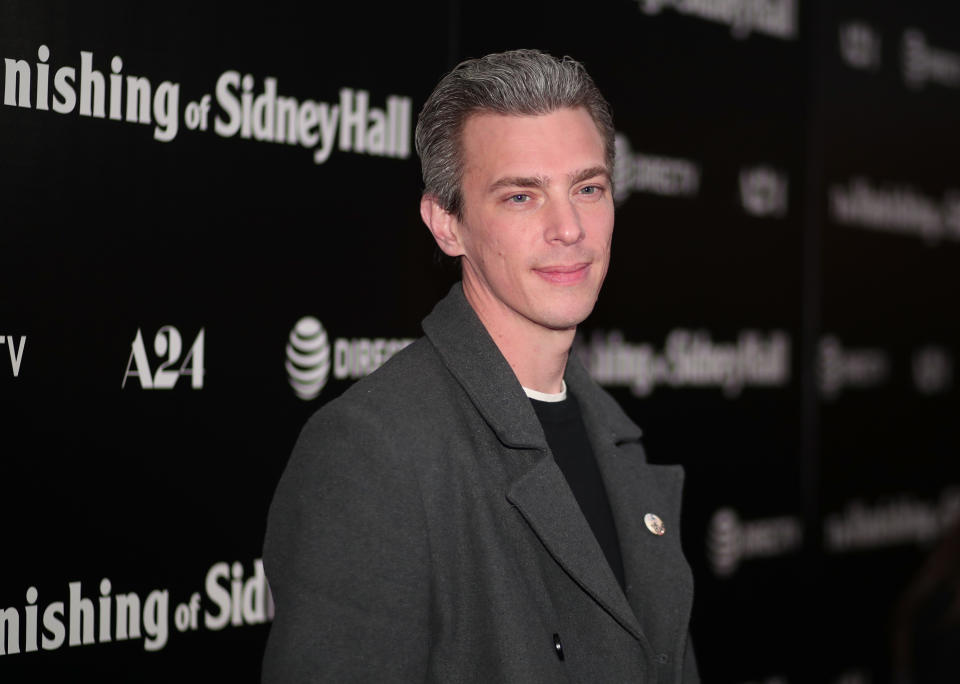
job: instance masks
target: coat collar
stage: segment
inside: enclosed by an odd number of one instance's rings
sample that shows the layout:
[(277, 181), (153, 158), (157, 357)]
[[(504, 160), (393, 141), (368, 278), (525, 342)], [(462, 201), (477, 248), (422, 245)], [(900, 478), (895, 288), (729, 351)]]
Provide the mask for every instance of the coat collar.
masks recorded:
[(463, 388), (479, 412), (496, 433), (499, 440), (508, 446), (519, 448), (546, 448), (545, 439), (527, 398), (512, 369), (466, 299), (459, 281), (423, 321), (422, 328), (446, 366)]
[[(518, 448), (546, 448), (545, 437), (526, 396), (512, 369), (467, 301), (459, 281), (422, 322), (423, 329), (447, 367), (464, 389), (481, 414), (504, 444)], [(575, 355), (571, 354), (567, 364), (565, 379), (570, 389), (602, 424), (601, 434), (590, 435), (617, 443), (639, 440), (640, 431), (613, 400), (596, 385)]]

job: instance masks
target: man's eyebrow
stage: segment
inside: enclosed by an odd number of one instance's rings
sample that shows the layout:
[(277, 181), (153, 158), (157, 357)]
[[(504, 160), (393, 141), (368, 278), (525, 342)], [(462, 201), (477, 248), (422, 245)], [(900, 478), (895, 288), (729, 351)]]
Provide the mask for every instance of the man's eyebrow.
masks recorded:
[[(551, 183), (549, 177), (541, 176), (521, 177), (517, 176), (501, 177), (491, 184), (488, 191), (493, 192), (499, 189), (509, 187), (532, 188), (542, 188), (547, 186)], [(574, 172), (569, 175), (571, 185), (596, 176), (603, 176), (609, 178), (610, 175), (605, 166), (596, 166)]]
[(571, 184), (575, 184), (596, 176), (603, 176), (609, 179), (610, 174), (606, 167), (600, 166), (596, 166), (576, 172), (570, 175), (571, 180)]
[(488, 191), (493, 192), (499, 189), (509, 187), (541, 188), (549, 185), (549, 179), (543, 176), (523, 177), (504, 177), (500, 178), (491, 184)]

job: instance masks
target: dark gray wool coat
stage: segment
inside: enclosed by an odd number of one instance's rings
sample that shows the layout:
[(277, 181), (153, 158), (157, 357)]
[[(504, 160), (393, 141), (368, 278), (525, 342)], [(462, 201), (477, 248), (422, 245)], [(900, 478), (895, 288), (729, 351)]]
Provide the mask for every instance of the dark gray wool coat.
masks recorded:
[[(316, 413), (305, 426), (278, 487), (269, 514), (263, 561), (277, 608), (263, 664), (263, 682), (654, 682), (697, 682), (698, 677), (688, 634), (693, 579), (680, 547), (681, 467), (647, 465), (636, 427), (572, 357), (564, 379), (577, 397), (608, 493), (622, 549), (627, 586), (625, 596), (551, 454), (535, 414), (516, 377), (467, 302), (458, 283), (422, 323), (426, 335)], [(664, 522), (666, 533), (657, 537), (643, 523), (646, 513), (656, 513)]]

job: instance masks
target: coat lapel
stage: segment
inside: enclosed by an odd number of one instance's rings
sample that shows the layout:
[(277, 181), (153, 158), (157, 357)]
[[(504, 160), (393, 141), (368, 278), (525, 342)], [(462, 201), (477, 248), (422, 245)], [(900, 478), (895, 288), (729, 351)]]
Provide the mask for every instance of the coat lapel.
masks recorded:
[(576, 582), (622, 626), (636, 638), (643, 638), (640, 626), (625, 597), (597, 541), (581, 511), (561, 471), (551, 456), (544, 456), (527, 473), (515, 481), (507, 492), (507, 498), (519, 511), (552, 556)]
[[(634, 462), (608, 450), (598, 455), (598, 462), (605, 481), (620, 541), (625, 573), (627, 599), (652, 644), (674, 643), (684, 635), (674, 633), (677, 626), (686, 624), (686, 620), (675, 620), (677, 614), (689, 617), (692, 604), (692, 578), (684, 559), (679, 541), (679, 505), (683, 474), (680, 466), (655, 466)], [(663, 522), (665, 530), (662, 536), (655, 534), (647, 527), (644, 518), (648, 512), (657, 515)], [(673, 605), (665, 605), (668, 596)]]
[[(646, 461), (639, 443), (640, 431), (607, 394), (599, 390), (576, 359), (572, 358), (568, 364), (567, 383), (582, 401), (585, 422), (610, 502), (623, 556), (627, 599), (651, 644), (669, 644), (685, 638), (685, 627), (692, 607), (693, 581), (680, 544), (680, 507), (683, 473), (681, 466), (650, 465)], [(664, 522), (664, 535), (654, 534), (645, 523), (646, 514), (654, 514)]]

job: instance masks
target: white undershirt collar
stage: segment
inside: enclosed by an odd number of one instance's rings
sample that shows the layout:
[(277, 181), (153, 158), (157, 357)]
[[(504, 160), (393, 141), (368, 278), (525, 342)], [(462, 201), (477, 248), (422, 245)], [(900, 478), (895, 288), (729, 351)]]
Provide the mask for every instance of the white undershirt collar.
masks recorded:
[(561, 391), (558, 393), (545, 393), (525, 387), (523, 389), (528, 398), (540, 401), (549, 402), (560, 402), (565, 400), (567, 395), (567, 388), (564, 380), (561, 380)]

